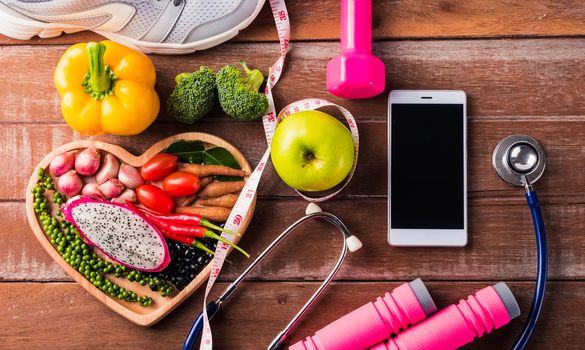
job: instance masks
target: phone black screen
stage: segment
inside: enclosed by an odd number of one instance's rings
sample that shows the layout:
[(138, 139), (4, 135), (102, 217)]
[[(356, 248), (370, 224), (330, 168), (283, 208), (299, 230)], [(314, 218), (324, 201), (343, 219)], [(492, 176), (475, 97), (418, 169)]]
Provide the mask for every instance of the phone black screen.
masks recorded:
[(391, 111), (390, 158), (391, 156), (390, 203), (391, 228), (406, 229), (464, 229), (464, 126), (465, 118), (462, 104), (391, 104)]

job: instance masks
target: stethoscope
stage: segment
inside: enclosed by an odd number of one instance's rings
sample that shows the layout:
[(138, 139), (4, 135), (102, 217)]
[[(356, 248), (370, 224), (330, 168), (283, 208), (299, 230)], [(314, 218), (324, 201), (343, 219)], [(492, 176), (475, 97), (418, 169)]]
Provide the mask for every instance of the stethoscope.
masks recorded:
[[(286, 339), (292, 330), (305, 313), (318, 298), (334, 278), (344, 261), (348, 251), (353, 252), (359, 250), (362, 246), (361, 241), (355, 236), (351, 234), (343, 222), (336, 216), (330, 213), (322, 211), (320, 207), (311, 202), (306, 209), (306, 215), (302, 217), (292, 224), (277, 237), (246, 269), (236, 280), (230, 284), (216, 300), (209, 303), (206, 307), (209, 320), (213, 317), (220, 308), (221, 304), (230, 298), (239, 285), (256, 266), (283, 240), (293, 231), (305, 222), (316, 219), (321, 219), (333, 225), (343, 235), (344, 239), (340, 256), (333, 268), (324, 281), (299, 311), (269, 345), (267, 350), (277, 350)], [(189, 332), (183, 345), (183, 350), (191, 350), (203, 328), (203, 313), (200, 313), (193, 324)]]
[[(492, 161), (494, 169), (503, 180), (511, 184), (524, 187), (526, 191), (525, 197), (531, 212), (536, 236), (537, 248), (537, 276), (534, 297), (528, 317), (520, 335), (511, 350), (523, 350), (535, 329), (543, 305), (547, 279), (547, 243), (544, 223), (538, 198), (532, 186), (543, 174), (546, 164), (546, 156), (542, 147), (535, 139), (525, 135), (511, 135), (502, 140), (496, 147), (493, 153)], [(344, 238), (341, 253), (337, 262), (325, 280), (300, 310), (268, 346), (267, 350), (276, 350), (285, 341), (294, 327), (310, 307), (319, 297), (335, 276), (345, 259), (348, 251), (354, 252), (361, 248), (362, 244), (357, 237), (353, 236), (342, 221), (333, 214), (324, 212), (316, 205), (311, 203), (307, 208), (306, 215), (295, 222), (284, 231), (257, 257), (235, 281), (230, 284), (216, 300), (211, 302), (206, 306), (208, 315), (210, 319), (218, 312), (222, 303), (229, 299), (240, 284), (255, 267), (289, 234), (305, 222), (315, 219), (322, 219), (330, 223), (337, 228)], [(183, 350), (191, 350), (203, 328), (203, 313), (200, 313), (193, 324), (183, 345)]]
[(546, 166), (546, 156), (543, 148), (534, 138), (524, 135), (511, 135), (502, 140), (496, 147), (493, 153), (492, 161), (494, 169), (503, 180), (511, 184), (524, 187), (526, 200), (531, 212), (536, 237), (537, 251), (537, 271), (535, 291), (530, 311), (520, 335), (514, 344), (511, 350), (520, 350), (525, 348), (527, 343), (534, 331), (543, 305), (546, 289), (548, 264), (547, 259), (547, 240), (542, 213), (537, 195), (532, 186), (542, 175)]

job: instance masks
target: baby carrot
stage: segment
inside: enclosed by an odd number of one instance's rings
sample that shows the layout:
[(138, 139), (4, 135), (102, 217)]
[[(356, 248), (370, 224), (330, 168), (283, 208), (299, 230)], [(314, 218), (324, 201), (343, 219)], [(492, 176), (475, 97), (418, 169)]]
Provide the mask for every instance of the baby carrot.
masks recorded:
[(180, 164), (180, 170), (188, 172), (196, 175), (200, 178), (208, 176), (217, 175), (233, 176), (242, 177), (249, 175), (248, 173), (242, 170), (229, 167), (221, 165), (201, 164)]
[(186, 206), (190, 205), (197, 199), (198, 195), (199, 194), (193, 194), (193, 195), (182, 197), (178, 197), (174, 198), (176, 207), (177, 206)]
[[(197, 193), (193, 194), (193, 195), (185, 197), (181, 197), (175, 198), (176, 207), (177, 206), (188, 206), (192, 204), (198, 197)], [(205, 187), (213, 181), (213, 177), (205, 177), (200, 179), (200, 184), (199, 191), (203, 190)]]
[(228, 218), (230, 213), (230, 209), (226, 208), (218, 207), (178, 207), (174, 210), (178, 213), (199, 215), (213, 221), (225, 222)]
[(206, 186), (203, 190), (199, 192), (199, 197), (203, 198), (210, 197), (218, 197), (226, 194), (238, 192), (242, 190), (245, 184), (245, 181), (216, 181)]
[(203, 198), (196, 201), (197, 205), (205, 206), (216, 207), (232, 208), (235, 204), (239, 196), (235, 194), (227, 194), (219, 197), (209, 198)]

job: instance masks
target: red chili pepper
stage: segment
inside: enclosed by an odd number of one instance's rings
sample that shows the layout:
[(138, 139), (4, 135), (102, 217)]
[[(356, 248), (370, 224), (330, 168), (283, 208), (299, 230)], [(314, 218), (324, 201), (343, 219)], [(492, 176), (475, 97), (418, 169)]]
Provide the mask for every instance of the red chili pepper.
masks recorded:
[(184, 225), (176, 224), (169, 221), (159, 214), (153, 213), (150, 211), (139, 208), (130, 203), (126, 203), (131, 209), (138, 210), (145, 215), (148, 220), (163, 231), (175, 235), (194, 237), (202, 238), (203, 237), (213, 238), (231, 246), (235, 249), (239, 251), (247, 257), (251, 256), (235, 244), (227, 240), (208, 229), (200, 226)]
[(162, 229), (163, 229), (173, 234), (184, 236), (196, 237), (201, 238), (206, 237), (206, 233), (207, 229), (203, 227), (197, 226), (180, 225), (176, 224), (163, 220), (158, 219), (154, 219), (153, 222)]
[(164, 230), (161, 230), (166, 238), (182, 243), (188, 245), (192, 245), (192, 242), (193, 244), (195, 238), (193, 237), (177, 235)]
[(164, 230), (162, 230), (163, 235), (167, 238), (187, 245), (193, 246), (206, 252), (213, 255), (216, 253), (214, 252), (208, 248), (201, 242), (193, 237), (186, 236), (176, 235)]
[(194, 214), (184, 214), (176, 213), (166, 214), (161, 214), (148, 209), (140, 208), (136, 207), (131, 203), (126, 203), (133, 209), (141, 211), (143, 213), (148, 214), (150, 218), (162, 220), (176, 224), (184, 225), (197, 226), (202, 226), (231, 234), (236, 236), (240, 236), (238, 233), (225, 229), (219, 226), (213, 224), (206, 219), (198, 215)]

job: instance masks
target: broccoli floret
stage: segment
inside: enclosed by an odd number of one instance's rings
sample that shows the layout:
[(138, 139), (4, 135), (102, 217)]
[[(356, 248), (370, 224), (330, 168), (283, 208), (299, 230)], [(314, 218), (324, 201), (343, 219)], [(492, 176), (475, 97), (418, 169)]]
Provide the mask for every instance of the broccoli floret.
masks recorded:
[(264, 77), (258, 69), (250, 70), (242, 60), (241, 64), (245, 71), (244, 77), (241, 71), (233, 65), (229, 65), (222, 68), (218, 73), (216, 79), (219, 101), (222, 108), (228, 115), (236, 119), (246, 121), (253, 120), (258, 118), (265, 114), (268, 108), (268, 101), (265, 95), (258, 91), (264, 81)]
[(170, 115), (180, 122), (192, 124), (200, 119), (212, 110), (217, 100), (217, 95), (215, 83), (216, 78), (213, 70), (209, 67), (201, 66), (199, 70), (193, 73), (180, 73), (175, 77), (176, 86), (167, 101), (167, 107)]

